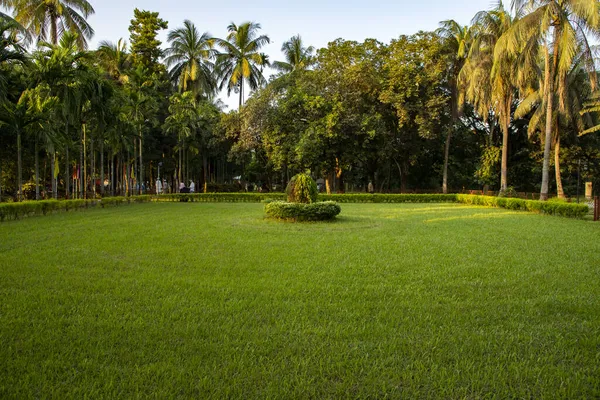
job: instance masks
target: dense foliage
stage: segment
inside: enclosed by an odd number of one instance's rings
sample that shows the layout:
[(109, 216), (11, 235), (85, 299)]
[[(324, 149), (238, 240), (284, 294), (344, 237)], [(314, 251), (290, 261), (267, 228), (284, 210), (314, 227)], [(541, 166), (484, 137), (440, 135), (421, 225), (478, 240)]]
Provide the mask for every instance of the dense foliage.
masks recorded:
[(310, 175), (305, 173), (294, 175), (290, 181), (286, 189), (287, 201), (293, 203), (313, 203), (317, 201), (318, 191), (316, 183)]
[(336, 217), (341, 212), (341, 208), (337, 203), (329, 201), (324, 202), (304, 203), (294, 203), (278, 201), (266, 203), (265, 208), (266, 215), (270, 217), (284, 220), (303, 221), (321, 221), (330, 220)]
[[(170, 25), (155, 12), (134, 9), (130, 27), (130, 44), (102, 42), (96, 51), (85, 47), (94, 30), (84, 20), (95, 11), (85, 0), (42, 4), (34, 14), (35, 1), (0, 2), (16, 17), (0, 16), (0, 200), (82, 198), (149, 193), (176, 193), (193, 182), (197, 191), (214, 191), (217, 187), (281, 192), (297, 172), (310, 170), (326, 193), (366, 192), (370, 182), (375, 192), (455, 192), (472, 189), (505, 193), (510, 186), (519, 192), (539, 192), (542, 200), (555, 193), (560, 197), (583, 195), (583, 181), (600, 185), (600, 147), (597, 75), (587, 37), (600, 33), (600, 5), (596, 0), (515, 2), (510, 10), (500, 5), (476, 15), (470, 27), (444, 20), (437, 31), (403, 35), (386, 44), (369, 38), (361, 42), (339, 39), (316, 51), (297, 35), (282, 44), (283, 61), (270, 61), (260, 49), (271, 40), (258, 23), (229, 24), (227, 37), (222, 39), (201, 31), (189, 20), (169, 31), (164, 49), (157, 36)], [(225, 113), (215, 96), (218, 89), (239, 95), (239, 109)], [(279, 72), (267, 80), (266, 73), (270, 64)], [(553, 15), (552, 25), (542, 15)], [(29, 53), (27, 43), (36, 44)]]

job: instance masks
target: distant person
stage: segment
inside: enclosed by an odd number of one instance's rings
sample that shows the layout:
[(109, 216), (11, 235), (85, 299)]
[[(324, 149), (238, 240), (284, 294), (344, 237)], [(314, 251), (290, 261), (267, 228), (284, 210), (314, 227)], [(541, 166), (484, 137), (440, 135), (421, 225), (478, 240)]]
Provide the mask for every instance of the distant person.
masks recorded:
[(371, 194), (375, 193), (374, 192), (374, 187), (372, 182), (370, 181), (369, 180), (368, 187), (368, 192)]
[(157, 179), (156, 184), (156, 193), (157, 195), (162, 193), (163, 188), (162, 183), (159, 179)]
[(185, 194), (190, 193), (190, 189), (186, 187), (184, 183), (182, 182), (180, 182), (179, 188), (179, 192)]
[(192, 180), (191, 182), (190, 180), (189, 193), (194, 193), (195, 191), (195, 184)]

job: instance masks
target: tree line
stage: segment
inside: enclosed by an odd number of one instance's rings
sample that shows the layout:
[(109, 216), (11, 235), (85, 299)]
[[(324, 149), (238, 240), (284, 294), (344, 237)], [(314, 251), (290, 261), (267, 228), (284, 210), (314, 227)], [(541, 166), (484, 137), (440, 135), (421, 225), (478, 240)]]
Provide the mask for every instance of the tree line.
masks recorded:
[[(156, 36), (170, 25), (155, 12), (134, 9), (129, 41), (101, 42), (96, 50), (86, 49), (94, 31), (85, 20), (95, 11), (86, 0), (45, 2), (40, 0), (0, 0), (0, 5), (12, 12), (0, 16), (0, 198), (69, 198), (102, 195), (127, 195), (152, 190), (159, 175), (172, 192), (191, 181), (204, 190), (241, 190), (247, 181), (266, 190), (281, 189), (296, 172), (310, 171), (327, 192), (364, 191), (370, 186), (381, 192), (485, 190), (539, 192), (540, 198), (574, 196), (584, 180), (598, 181), (600, 169), (599, 106), (595, 48), (589, 42), (600, 30), (600, 2), (596, 0), (514, 0), (508, 9), (501, 3), (492, 9), (477, 13), (468, 27), (451, 20), (441, 22), (439, 30), (400, 36), (387, 44), (371, 39), (360, 42), (338, 39), (318, 50), (304, 44), (299, 34), (282, 45), (283, 61), (272, 61), (261, 51), (270, 40), (257, 23), (229, 24), (225, 39), (200, 31), (191, 20), (168, 32), (165, 49)], [(239, 109), (226, 112), (216, 96), (220, 91), (239, 96)], [(275, 71), (268, 80), (265, 76), (269, 68)]]

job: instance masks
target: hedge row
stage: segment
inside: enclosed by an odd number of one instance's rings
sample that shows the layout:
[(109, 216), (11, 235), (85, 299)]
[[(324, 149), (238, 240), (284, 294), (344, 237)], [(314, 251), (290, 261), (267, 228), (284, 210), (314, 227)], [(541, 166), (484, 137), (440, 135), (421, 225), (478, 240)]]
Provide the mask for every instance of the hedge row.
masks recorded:
[(456, 202), (456, 194), (333, 194), (329, 195), (325, 194), (319, 194), (318, 199), (320, 201), (333, 201), (341, 203), (433, 203)]
[(458, 194), (456, 201), (464, 204), (503, 208), (511, 210), (527, 211), (537, 213), (574, 218), (584, 218), (589, 212), (589, 208), (587, 204), (581, 204), (556, 201), (545, 201), (527, 200), (516, 198), (507, 198), (487, 196), (469, 195)]
[(87, 199), (63, 200), (59, 201), (55, 200), (29, 201), (14, 203), (0, 203), (0, 221), (15, 219), (31, 216), (42, 215), (55, 212), (64, 211), (68, 211), (91, 208), (101, 206), (102, 208), (124, 204), (148, 202), (152, 200), (150, 195), (142, 196), (120, 197), (110, 197), (101, 199)]
[(265, 210), (267, 216), (278, 219), (300, 221), (316, 221), (331, 220), (341, 212), (340, 206), (336, 203), (331, 201), (310, 203), (295, 203), (280, 201), (275, 201), (265, 204)]
[(153, 201), (164, 202), (250, 202), (259, 203), (268, 200), (284, 200), (287, 196), (283, 193), (205, 193), (196, 193), (192, 194), (168, 194), (153, 196)]
[[(552, 201), (545, 202), (512, 198), (504, 198), (489, 196), (454, 194), (445, 195), (441, 194), (335, 194), (329, 195), (319, 194), (318, 201), (333, 201), (341, 203), (429, 203), (452, 202), (534, 212), (544, 214), (575, 218), (581, 218), (588, 214), (589, 210), (587, 204), (581, 204)], [(99, 205), (104, 207), (130, 203), (136, 203), (152, 201), (213, 202), (253, 202), (257, 203), (272, 200), (285, 200), (285, 193), (196, 193), (194, 194), (168, 194), (156, 196), (138, 196), (105, 198), (101, 200), (70, 200), (60, 201), (52, 200), (23, 202), (19, 203), (0, 203), (0, 221), (34, 215), (44, 215), (50, 212), (75, 210)]]
[[(334, 194), (328, 195), (319, 193), (317, 201), (333, 201), (341, 203), (427, 203), (456, 202), (456, 195), (430, 194)], [(195, 193), (193, 194), (168, 194), (153, 196), (153, 200), (158, 201), (204, 202), (262, 202), (266, 200), (284, 200), (287, 198), (285, 193)]]

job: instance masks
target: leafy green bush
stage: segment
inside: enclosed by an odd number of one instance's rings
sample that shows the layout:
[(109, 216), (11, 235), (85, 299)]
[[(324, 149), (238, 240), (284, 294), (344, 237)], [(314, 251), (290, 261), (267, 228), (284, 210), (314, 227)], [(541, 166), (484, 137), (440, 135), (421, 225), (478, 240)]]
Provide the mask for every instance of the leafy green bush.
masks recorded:
[(515, 198), (469, 195), (463, 195), (461, 194), (457, 196), (457, 202), (465, 204), (504, 208), (512, 210), (526, 211), (550, 215), (560, 216), (574, 218), (583, 218), (589, 213), (589, 207), (585, 204), (570, 203), (557, 201), (545, 201), (527, 200)]
[(321, 201), (335, 201), (341, 203), (429, 203), (452, 202), (456, 202), (456, 194), (334, 194), (328, 195), (324, 194), (320, 194), (318, 198)]
[(513, 198), (518, 198), (519, 196), (517, 191), (512, 187), (508, 187), (504, 190), (502, 190), (498, 193), (498, 197)]
[(270, 217), (284, 220), (305, 221), (315, 221), (330, 220), (336, 217), (341, 211), (340, 206), (334, 202), (297, 203), (293, 203), (280, 201), (273, 201), (265, 205), (265, 213)]
[(289, 203), (313, 203), (317, 201), (318, 189), (315, 181), (309, 174), (301, 173), (292, 177), (286, 189), (287, 199)]
[(152, 197), (153, 201), (164, 202), (254, 202), (259, 203), (266, 200), (285, 200), (285, 195), (281, 193), (195, 193), (193, 194), (167, 194), (155, 196)]
[(152, 196), (146, 195), (141, 196), (121, 197), (105, 198), (101, 200), (97, 199), (85, 199), (63, 200), (61, 201), (53, 200), (30, 201), (10, 203), (0, 203), (0, 221), (15, 219), (19, 219), (25, 217), (39, 215), (45, 215), (57, 211), (69, 211), (81, 209), (85, 209), (98, 206), (104, 207), (122, 204), (148, 202), (152, 200)]

